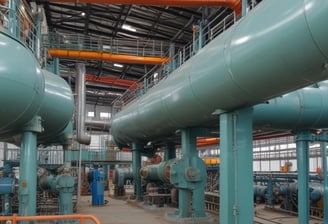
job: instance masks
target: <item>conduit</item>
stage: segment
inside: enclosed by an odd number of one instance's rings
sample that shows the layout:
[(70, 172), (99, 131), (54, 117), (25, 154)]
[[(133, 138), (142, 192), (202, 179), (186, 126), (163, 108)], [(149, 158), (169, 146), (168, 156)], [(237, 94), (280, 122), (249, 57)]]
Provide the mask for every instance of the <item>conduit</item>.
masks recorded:
[(91, 136), (87, 135), (85, 132), (85, 97), (86, 99), (85, 92), (85, 77), (84, 79), (85, 73), (85, 65), (81, 63), (76, 64), (77, 76), (77, 83), (76, 81), (78, 95), (77, 96), (77, 141), (82, 144), (90, 144), (91, 140)]
[(200, 6), (221, 6), (228, 7), (234, 10), (238, 16), (241, 12), (241, 1), (239, 0), (155, 0), (157, 1), (149, 0), (46, 0), (44, 1), (50, 2), (83, 3), (93, 3), (114, 4), (126, 4), (130, 5), (134, 4), (141, 5), (164, 6), (191, 6), (195, 7)]
[(119, 78), (107, 77), (99, 77), (92, 75), (87, 74), (85, 77), (86, 82), (87, 81), (101, 83), (115, 85), (119, 86), (130, 87), (137, 86), (138, 84), (136, 81), (120, 79)]
[(100, 60), (116, 62), (124, 63), (139, 64), (151, 64), (155, 65), (169, 62), (171, 58), (167, 57), (156, 57), (140, 56), (121, 54), (115, 54), (106, 52), (96, 51), (73, 50), (63, 49), (48, 49), (48, 51), (51, 57), (58, 58), (72, 58), (76, 59), (93, 60)]

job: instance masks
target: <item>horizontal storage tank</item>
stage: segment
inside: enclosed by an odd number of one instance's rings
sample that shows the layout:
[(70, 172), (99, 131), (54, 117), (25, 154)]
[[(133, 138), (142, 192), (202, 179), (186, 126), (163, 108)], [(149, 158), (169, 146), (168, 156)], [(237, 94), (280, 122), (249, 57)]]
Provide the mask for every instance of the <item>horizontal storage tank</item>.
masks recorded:
[(44, 143), (51, 138), (53, 143), (57, 135), (62, 138), (62, 131), (67, 131), (67, 126), (72, 118), (74, 107), (74, 100), (72, 92), (66, 81), (59, 76), (41, 69), (33, 54), (19, 42), (4, 33), (0, 32), (0, 102), (2, 106), (0, 108), (0, 141), (9, 142), (19, 144), (20, 139), (19, 134), (21, 134), (28, 122), (35, 116), (40, 116), (42, 121), (43, 132), (39, 134), (38, 141)]
[(125, 107), (113, 117), (112, 126), (112, 132), (115, 142), (119, 145), (124, 145), (130, 143), (146, 143), (151, 140), (163, 140), (167, 136), (172, 136), (177, 129), (203, 125), (219, 121), (212, 114), (237, 109), (243, 107), (257, 104), (291, 91), (328, 78), (328, 29), (325, 29), (328, 18), (328, 0), (287, 0), (279, 4), (274, 0), (267, 0), (262, 2), (236, 24), (224, 32), (202, 49), (192, 58), (151, 89), (144, 95)]

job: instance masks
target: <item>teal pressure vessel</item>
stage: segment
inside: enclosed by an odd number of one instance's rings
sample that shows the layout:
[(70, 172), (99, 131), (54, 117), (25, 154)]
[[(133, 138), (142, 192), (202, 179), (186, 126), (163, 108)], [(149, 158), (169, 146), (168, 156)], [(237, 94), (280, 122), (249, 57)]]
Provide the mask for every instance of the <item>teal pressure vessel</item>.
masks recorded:
[(116, 143), (120, 145), (131, 143), (144, 143), (174, 135), (177, 129), (206, 125), (208, 123), (218, 122), (212, 113), (219, 113), (257, 104), (324, 79), (328, 78), (328, 29), (325, 29), (328, 18), (328, 0), (267, 0), (262, 2), (234, 25), (213, 40), (188, 61), (151, 89), (144, 95), (126, 106), (113, 117), (111, 130)]

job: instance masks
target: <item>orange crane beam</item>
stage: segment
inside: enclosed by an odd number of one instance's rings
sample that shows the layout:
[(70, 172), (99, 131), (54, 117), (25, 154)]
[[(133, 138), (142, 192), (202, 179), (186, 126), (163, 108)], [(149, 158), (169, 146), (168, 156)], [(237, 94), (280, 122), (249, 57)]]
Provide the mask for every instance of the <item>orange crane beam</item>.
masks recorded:
[(170, 57), (157, 57), (139, 56), (120, 54), (115, 54), (106, 52), (94, 51), (77, 50), (61, 49), (55, 49), (50, 48), (48, 51), (51, 57), (64, 58), (71, 58), (89, 60), (100, 60), (116, 62), (124, 63), (137, 64), (152, 64), (154, 65), (159, 64), (166, 63), (170, 61)]
[(238, 16), (241, 12), (241, 0), (154, 0), (101, 0), (45, 0), (49, 2), (78, 3), (88, 3), (111, 4), (126, 4), (130, 5), (134, 4), (141, 5), (164, 6), (186, 6), (186, 7), (190, 6), (194, 7), (207, 6), (221, 6), (228, 7), (234, 10)]
[(93, 75), (87, 74), (85, 76), (86, 81), (102, 83), (107, 84), (115, 85), (119, 86), (128, 87), (137, 86), (138, 84), (136, 81), (120, 79), (119, 78), (105, 77), (98, 77)]

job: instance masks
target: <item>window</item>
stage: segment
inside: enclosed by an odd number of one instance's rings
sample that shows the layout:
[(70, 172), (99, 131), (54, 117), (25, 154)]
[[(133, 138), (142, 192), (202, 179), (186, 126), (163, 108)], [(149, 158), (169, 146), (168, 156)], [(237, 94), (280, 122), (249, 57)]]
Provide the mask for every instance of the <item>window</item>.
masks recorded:
[(107, 112), (100, 112), (100, 118), (107, 119), (109, 119), (111, 116), (111, 114)]
[(87, 117), (95, 117), (95, 113), (93, 111), (89, 111), (87, 114)]

